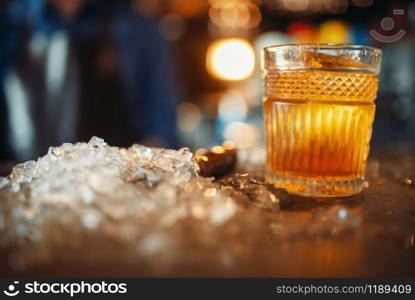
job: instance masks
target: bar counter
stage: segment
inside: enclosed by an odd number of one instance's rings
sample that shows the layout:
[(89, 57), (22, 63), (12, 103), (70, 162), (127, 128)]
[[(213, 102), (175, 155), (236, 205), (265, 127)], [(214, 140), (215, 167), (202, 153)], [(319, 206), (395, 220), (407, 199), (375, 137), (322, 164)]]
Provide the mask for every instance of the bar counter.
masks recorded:
[[(415, 153), (414, 149), (392, 148), (383, 148), (372, 151), (368, 165), (366, 188), (360, 195), (342, 199), (314, 200), (290, 196), (290, 202), (276, 211), (245, 204), (244, 213), (236, 216), (241, 220), (230, 220), (228, 225), (217, 228), (208, 234), (202, 228), (205, 224), (185, 222), (173, 228), (176, 239), (161, 252), (154, 251), (164, 232), (148, 241), (150, 252), (137, 258), (131, 252), (135, 252), (134, 245), (113, 245), (93, 232), (83, 236), (81, 241), (74, 241), (72, 246), (53, 249), (39, 245), (29, 264), (25, 263), (30, 254), (25, 245), (0, 248), (1, 277), (38, 276), (97, 276), (101, 277), (136, 276), (207, 276), (322, 277), (392, 277), (415, 276)], [(261, 164), (239, 164), (238, 172), (248, 172), (261, 179)], [(180, 248), (173, 245), (180, 239)]]

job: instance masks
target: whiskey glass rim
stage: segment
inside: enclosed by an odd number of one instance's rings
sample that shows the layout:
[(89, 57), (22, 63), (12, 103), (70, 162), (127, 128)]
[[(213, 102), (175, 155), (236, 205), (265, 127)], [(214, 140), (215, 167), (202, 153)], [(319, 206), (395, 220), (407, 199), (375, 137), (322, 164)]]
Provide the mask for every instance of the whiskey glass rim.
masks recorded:
[[(294, 44), (288, 44), (272, 45), (265, 47), (261, 53), (261, 68), (264, 70), (268, 68), (283, 70), (306, 70), (315, 68), (340, 71), (341, 70), (363, 72), (379, 74), (382, 55), (382, 50), (371, 46), (348, 44), (322, 44), (318, 43)], [(318, 67), (309, 63), (310, 56), (305, 55), (307, 52), (316, 54), (317, 63), (320, 58), (322, 64)], [(325, 55), (337, 56), (335, 57), (344, 58), (338, 65), (329, 60), (329, 64), (325, 65), (324, 62), (328, 57)]]
[(271, 45), (263, 48), (266, 52), (274, 49), (279, 50), (279, 49), (300, 48), (316, 50), (322, 49), (320, 50), (328, 49), (337, 50), (335, 49), (342, 50), (348, 50), (346, 49), (355, 50), (367, 50), (372, 51), (375, 55), (378, 54), (378, 55), (382, 54), (382, 50), (376, 47), (358, 44), (348, 44), (344, 43), (340, 44), (332, 43), (289, 43), (285, 44), (281, 44)]

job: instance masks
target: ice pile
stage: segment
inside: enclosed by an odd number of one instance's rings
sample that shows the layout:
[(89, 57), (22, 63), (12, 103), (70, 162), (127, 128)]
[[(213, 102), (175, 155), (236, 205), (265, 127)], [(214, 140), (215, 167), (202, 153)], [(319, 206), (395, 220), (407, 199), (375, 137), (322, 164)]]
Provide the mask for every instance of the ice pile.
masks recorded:
[[(258, 234), (287, 239), (310, 230), (316, 236), (342, 226), (341, 232), (357, 228), (359, 220), (345, 209), (336, 211), (321, 212), (313, 217), (309, 217), (312, 228), (296, 221), (296, 213), (280, 213), (280, 208), (291, 204), (294, 200), (283, 190), (277, 189), (250, 175), (237, 173), (219, 180), (198, 176), (198, 164), (192, 158), (192, 154), (186, 147), (177, 151), (158, 148), (151, 148), (136, 144), (127, 149), (109, 146), (104, 140), (94, 137), (87, 143), (64, 144), (59, 147), (51, 147), (46, 155), (35, 161), (29, 161), (15, 166), (9, 177), (0, 179), (0, 247), (9, 250), (8, 261), (12, 269), (18, 271), (32, 264), (52, 264), (57, 261), (85, 261), (90, 264), (121, 260), (128, 264), (143, 257), (152, 272), (158, 268), (166, 268), (192, 258), (203, 261), (208, 265), (214, 264), (227, 265), (239, 255), (244, 255), (245, 247), (255, 247), (258, 243)], [(256, 157), (249, 166), (253, 168), (260, 158)], [(249, 160), (248, 153), (244, 159)]]
[[(186, 147), (178, 151), (134, 145), (127, 149), (108, 146), (104, 140), (94, 137), (88, 143), (64, 144), (59, 147), (51, 147), (46, 155), (35, 161), (29, 161), (15, 166), (9, 178), (0, 178), (0, 220), (1, 244), (17, 239), (37, 241), (41, 239), (42, 232), (41, 228), (45, 221), (52, 221), (73, 227), (82, 226), (86, 229), (97, 229), (110, 222), (121, 226), (129, 221), (142, 222), (147, 218), (159, 217), (158, 223), (162, 225), (170, 225), (178, 219), (187, 217), (204, 218), (215, 224), (222, 223), (234, 214), (236, 207), (226, 196), (220, 193), (210, 179), (196, 176), (198, 165), (192, 161), (192, 154)], [(141, 229), (137, 225), (136, 232), (130, 232), (129, 237), (136, 235)], [(122, 228), (114, 228), (116, 234), (123, 232)]]

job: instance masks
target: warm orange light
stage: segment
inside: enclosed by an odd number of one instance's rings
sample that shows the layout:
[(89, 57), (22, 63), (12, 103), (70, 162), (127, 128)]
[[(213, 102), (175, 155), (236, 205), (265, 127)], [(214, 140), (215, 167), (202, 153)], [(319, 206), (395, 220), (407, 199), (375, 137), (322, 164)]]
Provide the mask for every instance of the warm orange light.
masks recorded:
[(211, 6), (209, 10), (209, 17), (212, 22), (217, 26), (233, 28), (239, 27), (246, 28), (251, 28), (256, 26), (260, 23), (262, 18), (261, 13), (259, 9), (255, 4), (248, 1), (242, 0), (212, 0)]
[(209, 73), (213, 76), (223, 80), (240, 80), (248, 78), (253, 72), (255, 65), (255, 56), (253, 48), (245, 39), (233, 38), (231, 39), (224, 39), (214, 42), (208, 49), (206, 60), (206, 66)]

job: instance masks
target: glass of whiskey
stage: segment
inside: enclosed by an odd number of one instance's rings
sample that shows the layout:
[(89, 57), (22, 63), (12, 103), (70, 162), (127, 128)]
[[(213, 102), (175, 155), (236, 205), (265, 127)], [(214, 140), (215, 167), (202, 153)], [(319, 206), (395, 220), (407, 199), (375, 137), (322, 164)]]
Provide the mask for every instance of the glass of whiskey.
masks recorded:
[(294, 194), (310, 197), (328, 197), (351, 196), (362, 191), (375, 111), (374, 102), (377, 94), (380, 65), (382, 52), (377, 48), (354, 45), (307, 44), (300, 45), (290, 44), (265, 47), (262, 54), (262, 67), (264, 71), (264, 121), (267, 156), (265, 177), (267, 181)]

